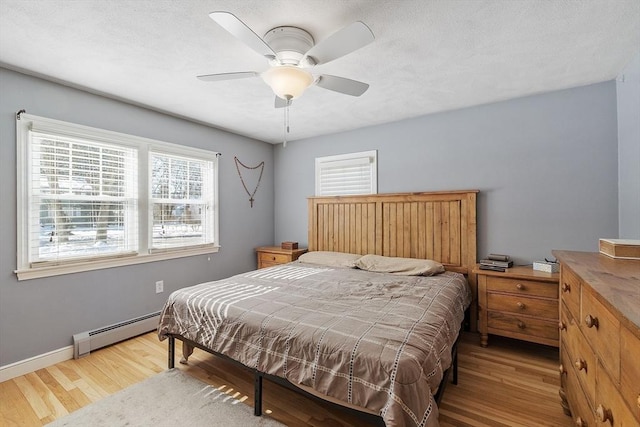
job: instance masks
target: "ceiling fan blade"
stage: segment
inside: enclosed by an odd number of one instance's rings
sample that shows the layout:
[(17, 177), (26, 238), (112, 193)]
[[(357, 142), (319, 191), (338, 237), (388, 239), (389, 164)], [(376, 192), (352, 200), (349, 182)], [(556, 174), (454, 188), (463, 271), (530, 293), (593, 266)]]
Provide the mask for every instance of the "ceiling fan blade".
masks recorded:
[(352, 52), (372, 42), (375, 38), (372, 32), (367, 25), (362, 22), (357, 21), (331, 35), (327, 39), (323, 40), (313, 47), (305, 54), (305, 58), (310, 57), (318, 64), (326, 63)]
[(209, 17), (230, 33), (252, 49), (268, 59), (274, 59), (277, 55), (270, 46), (266, 44), (263, 40), (238, 18), (234, 15), (228, 12), (220, 11), (209, 13)]
[(316, 84), (322, 88), (345, 94), (353, 96), (361, 96), (369, 88), (369, 84), (353, 80), (346, 78), (329, 75), (321, 75)]
[(260, 74), (256, 72), (231, 72), (229, 73), (223, 73), (204, 75), (197, 76), (198, 79), (204, 81), (219, 81), (239, 79), (246, 78), (255, 77)]

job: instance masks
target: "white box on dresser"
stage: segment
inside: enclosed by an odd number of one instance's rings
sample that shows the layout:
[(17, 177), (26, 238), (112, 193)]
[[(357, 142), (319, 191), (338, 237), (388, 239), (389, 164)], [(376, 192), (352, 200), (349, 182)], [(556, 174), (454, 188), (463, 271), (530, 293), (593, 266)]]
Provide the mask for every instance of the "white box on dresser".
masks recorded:
[(554, 256), (561, 262), (560, 283), (560, 364), (561, 384), (560, 394), (565, 412), (571, 415), (577, 427), (601, 426), (624, 427), (640, 427), (640, 260), (630, 260), (614, 259), (597, 253), (560, 251), (553, 251)]

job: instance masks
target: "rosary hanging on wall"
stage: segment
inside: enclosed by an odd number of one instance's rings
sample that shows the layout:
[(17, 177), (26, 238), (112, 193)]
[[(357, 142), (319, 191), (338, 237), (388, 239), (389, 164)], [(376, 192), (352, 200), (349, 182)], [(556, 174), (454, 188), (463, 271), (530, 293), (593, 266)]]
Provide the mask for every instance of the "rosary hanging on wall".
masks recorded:
[[(249, 196), (250, 206), (253, 207), (254, 197), (259, 187), (263, 173), (264, 169), (265, 163), (264, 161), (253, 167), (247, 166), (242, 163), (237, 157), (234, 157), (235, 162), (237, 171), (242, 184), (248, 196)], [(243, 178), (242, 174), (240, 170), (240, 166), (248, 170), (255, 170), (260, 168), (260, 172), (257, 183), (253, 191), (254, 192), (250, 192)]]

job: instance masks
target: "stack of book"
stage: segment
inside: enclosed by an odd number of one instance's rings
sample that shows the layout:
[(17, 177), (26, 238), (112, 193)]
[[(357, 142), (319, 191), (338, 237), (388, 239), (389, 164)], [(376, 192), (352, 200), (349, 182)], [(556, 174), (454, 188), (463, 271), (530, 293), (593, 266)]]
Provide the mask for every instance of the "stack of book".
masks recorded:
[(507, 268), (513, 267), (513, 262), (508, 255), (494, 254), (489, 254), (486, 259), (480, 260), (480, 264), (479, 268), (482, 270), (490, 270), (494, 271), (505, 272)]

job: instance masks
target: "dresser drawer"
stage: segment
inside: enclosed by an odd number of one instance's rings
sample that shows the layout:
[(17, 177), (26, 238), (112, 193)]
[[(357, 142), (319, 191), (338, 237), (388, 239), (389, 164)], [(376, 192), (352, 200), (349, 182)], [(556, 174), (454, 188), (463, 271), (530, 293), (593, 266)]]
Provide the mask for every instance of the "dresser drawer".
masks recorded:
[(492, 311), (488, 313), (488, 326), (490, 329), (498, 329), (503, 331), (507, 331), (512, 333), (528, 335), (554, 341), (553, 345), (558, 346), (559, 334), (558, 325), (556, 321), (552, 320), (546, 320), (525, 316), (521, 316), (500, 312), (494, 312)]
[(558, 298), (558, 286), (557, 282), (549, 282), (526, 280), (504, 277), (496, 277), (492, 276), (487, 278), (487, 290), (491, 292), (493, 291), (514, 293), (529, 296), (536, 296), (552, 298)]
[[(574, 371), (579, 380), (591, 406), (593, 406), (595, 401), (596, 375), (597, 364), (595, 354), (587, 343), (579, 328), (577, 328), (573, 331), (570, 331), (568, 343), (570, 344), (567, 348)], [(570, 333), (575, 331), (575, 335)]]
[(537, 298), (532, 298), (524, 296), (516, 296), (505, 294), (489, 293), (487, 297), (488, 307), (489, 311), (502, 311), (521, 314), (543, 318), (558, 321), (558, 301), (554, 300)]
[(634, 413), (639, 426), (640, 424), (640, 363), (637, 356), (640, 355), (640, 340), (635, 336), (624, 326), (621, 330), (621, 362), (620, 366), (621, 370), (621, 393), (625, 401), (629, 407)]
[(598, 426), (629, 427), (637, 426), (634, 415), (624, 402), (619, 397), (617, 389), (612, 380), (599, 363), (596, 378), (598, 386), (596, 393), (595, 406), (595, 417)]
[(562, 347), (568, 351), (571, 359), (573, 359), (577, 351), (578, 346), (577, 342), (582, 335), (579, 330), (579, 327), (576, 320), (571, 315), (564, 302), (561, 306), (562, 307), (560, 317), (560, 338)]
[(580, 327), (605, 366), (611, 372), (614, 381), (619, 382), (620, 378), (620, 323), (592, 294), (589, 289), (583, 287), (582, 294), (582, 317), (580, 320)]
[(562, 264), (561, 268), (560, 291), (560, 297), (566, 304), (572, 315), (576, 319), (580, 317), (580, 300), (581, 282), (579, 278), (576, 274), (563, 264)]
[(572, 362), (567, 357), (567, 351), (561, 350), (561, 382), (566, 392), (566, 396), (569, 402), (573, 421), (576, 426), (580, 425), (583, 427), (596, 427), (594, 413), (591, 409), (587, 399), (583, 393), (577, 376), (575, 370), (572, 366)]
[[(573, 364), (567, 374), (562, 374), (564, 389), (559, 390), (563, 409), (569, 406), (587, 425), (594, 425), (586, 418), (593, 418), (597, 427), (640, 427), (640, 310), (640, 298), (637, 275), (640, 270), (640, 260), (617, 260), (598, 253), (553, 250), (554, 254), (561, 264), (561, 348), (561, 359)], [(592, 415), (583, 415), (585, 405)], [(573, 375), (577, 378), (578, 384), (572, 381)]]

